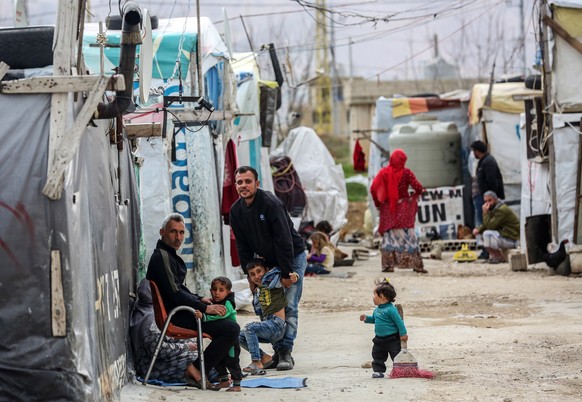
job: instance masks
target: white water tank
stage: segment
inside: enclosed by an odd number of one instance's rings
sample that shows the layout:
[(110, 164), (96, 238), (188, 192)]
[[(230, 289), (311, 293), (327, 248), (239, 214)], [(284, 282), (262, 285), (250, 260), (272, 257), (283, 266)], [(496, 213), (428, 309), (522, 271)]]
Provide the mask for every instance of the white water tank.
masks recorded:
[(391, 151), (400, 147), (408, 156), (406, 167), (413, 171), (420, 183), (426, 188), (430, 188), (446, 186), (454, 186), (462, 184), (461, 155), (461, 135), (455, 123), (449, 122), (439, 122), (436, 117), (428, 115), (414, 116), (410, 123), (395, 125), (389, 137), (389, 146)]

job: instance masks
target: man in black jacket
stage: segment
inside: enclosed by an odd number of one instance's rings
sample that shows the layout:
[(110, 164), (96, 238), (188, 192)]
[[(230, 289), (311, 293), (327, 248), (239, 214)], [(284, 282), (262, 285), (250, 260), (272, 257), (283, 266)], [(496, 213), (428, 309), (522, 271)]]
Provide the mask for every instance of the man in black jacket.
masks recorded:
[[(480, 225), (483, 220), (482, 211), (484, 200), (484, 194), (489, 191), (494, 192), (500, 200), (505, 198), (503, 179), (497, 163), (494, 157), (488, 152), (486, 144), (479, 140), (477, 140), (470, 145), (476, 158), (479, 160), (476, 171), (476, 177), (479, 193), (473, 199), (476, 214), (478, 215), (476, 220)], [(484, 248), (478, 259), (488, 259), (489, 255)]]
[[(225, 315), (225, 309), (223, 305), (211, 304), (211, 300), (192, 293), (184, 284), (186, 273), (186, 265), (180, 256), (176, 253), (184, 240), (185, 226), (183, 217), (178, 213), (168, 215), (164, 220), (160, 232), (161, 240), (158, 241), (149, 263), (146, 277), (156, 283), (168, 312), (177, 306), (186, 305), (209, 315)], [(204, 352), (205, 369), (207, 373), (220, 362), (221, 362), (238, 339), (240, 331), (239, 325), (231, 320), (217, 320), (202, 323), (202, 331), (212, 336), (212, 341), (206, 348)], [(173, 316), (172, 323), (181, 327), (197, 330), (197, 326), (194, 316), (186, 311), (180, 311)], [(187, 367), (186, 378), (189, 384), (201, 388), (200, 360), (198, 359)]]
[[(284, 204), (273, 194), (259, 188), (258, 172), (250, 166), (241, 166), (235, 172), (235, 186), (240, 197), (232, 206), (230, 212), (230, 222), (236, 241), (237, 249), (243, 271), (249, 261), (258, 256), (265, 260), (269, 268), (278, 267), (281, 271), (281, 281), (286, 289), (287, 308), (285, 308), (286, 328), (284, 337), (272, 345), (276, 353), (272, 360), (277, 364), (277, 370), (289, 370), (293, 368), (294, 362), (291, 354), (297, 333), (298, 321), (298, 305), (301, 297), (304, 273), (307, 265), (304, 240), (295, 229)], [(291, 283), (290, 275), (297, 275), (297, 283)]]

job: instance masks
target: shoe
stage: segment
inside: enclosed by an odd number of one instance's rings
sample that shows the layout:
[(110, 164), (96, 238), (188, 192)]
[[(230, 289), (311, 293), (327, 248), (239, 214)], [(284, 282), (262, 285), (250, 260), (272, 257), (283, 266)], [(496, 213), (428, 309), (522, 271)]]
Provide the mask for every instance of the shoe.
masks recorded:
[(276, 352), (275, 352), (272, 357), (271, 360), (263, 364), (263, 367), (265, 370), (270, 369), (276, 369), (278, 365), (279, 359), (278, 353)]
[(379, 372), (375, 372), (372, 374), (372, 378), (384, 378), (384, 373)]
[(291, 355), (290, 351), (286, 349), (281, 349), (278, 354), (279, 356), (279, 361), (277, 366), (277, 370), (280, 371), (284, 371), (293, 369), (294, 364), (294, 360)]
[(488, 264), (498, 264), (502, 262), (501, 260), (492, 258), (491, 259), (487, 259), (486, 262)]
[(412, 270), (417, 273), (427, 274), (429, 272), (426, 269), (422, 268), (419, 268)]
[(482, 250), (480, 254), (477, 258), (481, 260), (485, 260), (489, 259), (489, 254), (486, 250)]

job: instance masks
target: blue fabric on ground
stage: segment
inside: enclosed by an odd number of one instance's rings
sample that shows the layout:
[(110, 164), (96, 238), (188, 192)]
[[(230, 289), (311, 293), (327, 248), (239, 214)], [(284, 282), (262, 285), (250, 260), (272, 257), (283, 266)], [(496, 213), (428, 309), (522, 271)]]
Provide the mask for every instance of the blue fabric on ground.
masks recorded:
[[(154, 379), (149, 379), (147, 383), (147, 384), (152, 385), (163, 386), (167, 387), (174, 386), (187, 386), (187, 382), (173, 382), (175, 383), (169, 382), (165, 382), (160, 380)], [(143, 382), (143, 378), (136, 376), (136, 380), (140, 382), (141, 383)]]
[(277, 388), (281, 389), (286, 388), (302, 388), (307, 386), (306, 382), (308, 378), (286, 377), (281, 378), (265, 377), (249, 379), (243, 379), (241, 383), (241, 387), (252, 388), (264, 387), (269, 388)]

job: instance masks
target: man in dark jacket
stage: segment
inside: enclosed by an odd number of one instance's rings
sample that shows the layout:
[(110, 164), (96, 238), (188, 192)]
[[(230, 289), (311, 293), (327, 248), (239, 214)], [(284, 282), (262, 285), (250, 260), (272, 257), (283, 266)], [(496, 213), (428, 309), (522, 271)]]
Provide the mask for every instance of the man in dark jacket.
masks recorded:
[(484, 196), (484, 200), (483, 211), (484, 217), (482, 225), (474, 229), (473, 233), (477, 238), (478, 243), (484, 244), (483, 245), (491, 257), (486, 262), (495, 264), (502, 262), (507, 262), (504, 257), (502, 250), (516, 247), (520, 234), (520, 224), (519, 219), (511, 209), (506, 204), (501, 201), (493, 191), (487, 191)]
[[(186, 265), (180, 256), (176, 252), (184, 241), (185, 229), (184, 218), (178, 213), (167, 216), (164, 220), (160, 232), (161, 240), (158, 241), (149, 263), (146, 277), (157, 284), (166, 309), (169, 313), (175, 307), (183, 305), (189, 306), (206, 314), (215, 315), (224, 315), (226, 310), (223, 305), (211, 304), (211, 300), (192, 293), (184, 284), (186, 273)], [(202, 323), (202, 330), (211, 336), (212, 340), (204, 352), (205, 369), (207, 373), (220, 362), (221, 362), (238, 339), (240, 331), (239, 325), (231, 320), (216, 320)], [(180, 311), (173, 316), (172, 323), (181, 327), (197, 330), (196, 320), (192, 314), (186, 311)], [(186, 378), (191, 385), (201, 388), (200, 358), (187, 367)]]
[[(278, 267), (281, 272), (281, 282), (286, 288), (287, 307), (285, 308), (286, 328), (284, 337), (272, 345), (276, 353), (272, 360), (277, 364), (277, 370), (289, 370), (293, 368), (294, 362), (291, 353), (297, 333), (298, 321), (298, 305), (301, 297), (304, 273), (307, 265), (304, 240), (295, 229), (284, 204), (273, 194), (259, 188), (258, 172), (250, 166), (241, 166), (235, 172), (235, 185), (240, 198), (232, 205), (230, 213), (230, 222), (236, 241), (237, 249), (243, 271), (248, 262), (257, 256), (263, 258), (269, 268)], [(297, 283), (291, 283), (290, 275), (297, 275)]]

